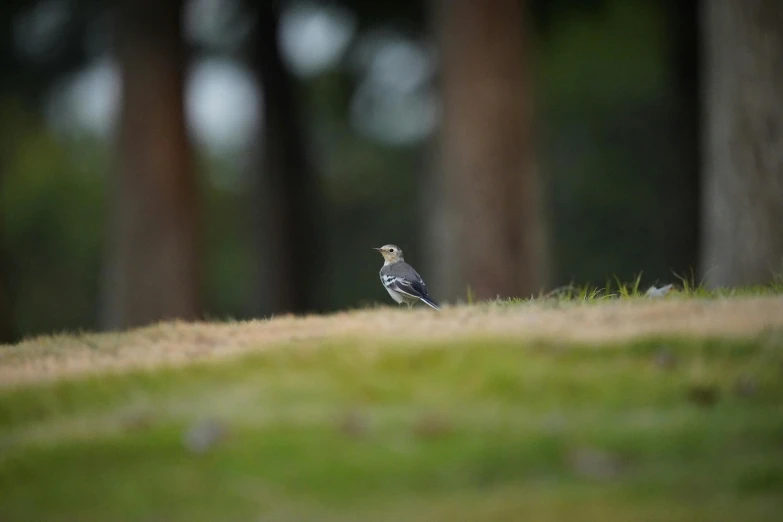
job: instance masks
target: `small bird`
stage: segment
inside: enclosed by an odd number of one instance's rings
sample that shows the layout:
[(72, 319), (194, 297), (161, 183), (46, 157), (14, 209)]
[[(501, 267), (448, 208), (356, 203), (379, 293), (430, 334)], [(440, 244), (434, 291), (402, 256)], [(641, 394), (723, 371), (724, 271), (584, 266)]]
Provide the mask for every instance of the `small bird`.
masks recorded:
[(417, 302), (421, 301), (436, 310), (440, 310), (438, 303), (429, 297), (426, 285), (419, 274), (408, 264), (404, 260), (402, 250), (395, 245), (389, 244), (373, 249), (380, 252), (385, 261), (380, 271), (380, 277), (382, 284), (394, 301), (400, 304), (405, 303), (410, 307)]

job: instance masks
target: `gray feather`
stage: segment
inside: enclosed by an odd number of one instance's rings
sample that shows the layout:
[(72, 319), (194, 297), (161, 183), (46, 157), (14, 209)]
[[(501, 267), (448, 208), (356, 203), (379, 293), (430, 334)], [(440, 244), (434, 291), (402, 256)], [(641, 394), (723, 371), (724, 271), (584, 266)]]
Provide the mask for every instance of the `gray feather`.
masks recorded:
[(403, 261), (400, 261), (383, 266), (381, 270), (381, 275), (389, 275), (413, 281), (421, 281), (421, 276), (410, 265)]
[[(381, 272), (381, 277), (388, 276), (403, 280), (411, 284), (420, 293), (427, 295), (427, 290), (426, 285), (421, 277), (412, 266), (403, 261), (402, 261), (383, 266)], [(420, 286), (422, 290), (419, 290), (416, 286)]]
[(435, 309), (439, 309), (437, 303), (429, 297), (427, 287), (420, 275), (408, 264), (402, 261), (382, 266), (380, 273), (380, 277), (383, 284), (386, 288), (415, 299), (419, 299)]

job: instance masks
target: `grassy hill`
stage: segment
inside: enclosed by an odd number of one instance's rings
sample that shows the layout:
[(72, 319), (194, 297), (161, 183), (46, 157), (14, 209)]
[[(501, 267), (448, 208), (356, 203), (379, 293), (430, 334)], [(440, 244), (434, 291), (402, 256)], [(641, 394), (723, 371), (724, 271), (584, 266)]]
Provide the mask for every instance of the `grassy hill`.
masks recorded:
[(587, 301), (540, 300), (450, 308), (443, 311), (382, 309), (348, 312), (330, 316), (198, 324), (170, 323), (117, 334), (58, 335), (0, 347), (0, 521), (57, 520), (461, 521), (560, 520), (781, 520), (783, 498), (783, 296), (601, 300)]

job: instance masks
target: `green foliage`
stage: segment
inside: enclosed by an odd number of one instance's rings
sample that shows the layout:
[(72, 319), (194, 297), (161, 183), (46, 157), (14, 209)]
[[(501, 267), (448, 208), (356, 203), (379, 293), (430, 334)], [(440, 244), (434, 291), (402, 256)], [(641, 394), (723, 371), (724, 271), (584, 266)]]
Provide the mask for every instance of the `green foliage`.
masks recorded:
[(660, 3), (613, 0), (605, 2), (601, 10), (588, 15), (567, 11), (552, 20), (551, 28), (538, 46), (539, 127), (542, 145), (541, 157), (547, 181), (553, 267), (553, 283), (602, 281), (611, 273), (625, 280), (643, 269), (647, 285), (670, 275), (671, 271), (688, 271), (696, 264), (692, 217), (688, 211), (697, 195), (688, 193), (686, 180), (695, 174), (684, 159), (691, 144), (681, 137), (678, 122), (682, 111), (677, 105), (670, 27)]
[(199, 178), (202, 244), (202, 268), (205, 314), (206, 318), (249, 317), (260, 307), (257, 296), (259, 267), (255, 266), (258, 248), (253, 211), (252, 191), (243, 189), (249, 185), (249, 180), (242, 179), (232, 187), (210, 181), (212, 176), (243, 178), (242, 174), (228, 157), (210, 156), (199, 157)]
[(16, 330), (23, 335), (37, 332), (96, 327), (101, 260), (106, 220), (106, 152), (104, 147), (89, 138), (71, 144), (60, 141), (33, 116), (8, 100), (0, 100), (0, 131), (3, 161), (0, 182), (0, 210), (9, 274), (5, 275), (9, 283)]

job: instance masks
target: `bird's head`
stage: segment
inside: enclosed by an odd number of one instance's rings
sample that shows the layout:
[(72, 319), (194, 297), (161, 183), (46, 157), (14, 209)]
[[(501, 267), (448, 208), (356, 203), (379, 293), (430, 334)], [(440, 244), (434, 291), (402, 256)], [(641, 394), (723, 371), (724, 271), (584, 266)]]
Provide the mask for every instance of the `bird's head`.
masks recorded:
[(387, 263), (391, 263), (399, 261), (403, 261), (403, 253), (401, 249), (395, 245), (391, 244), (387, 244), (379, 248), (373, 248), (377, 251), (382, 255), (384, 259)]

